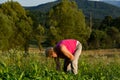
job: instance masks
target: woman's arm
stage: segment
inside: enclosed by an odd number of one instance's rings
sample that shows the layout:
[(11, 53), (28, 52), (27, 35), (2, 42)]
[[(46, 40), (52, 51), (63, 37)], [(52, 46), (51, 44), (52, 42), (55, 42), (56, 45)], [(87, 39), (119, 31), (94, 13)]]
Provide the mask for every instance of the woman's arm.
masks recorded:
[(67, 46), (61, 45), (60, 44), (60, 49), (64, 55), (70, 59), (71, 61), (75, 58), (74, 57), (70, 52), (71, 51), (67, 51), (69, 50), (65, 47)]
[(60, 71), (61, 70), (60, 65), (61, 67), (60, 62), (59, 58), (54, 58), (56, 65), (56, 70)]

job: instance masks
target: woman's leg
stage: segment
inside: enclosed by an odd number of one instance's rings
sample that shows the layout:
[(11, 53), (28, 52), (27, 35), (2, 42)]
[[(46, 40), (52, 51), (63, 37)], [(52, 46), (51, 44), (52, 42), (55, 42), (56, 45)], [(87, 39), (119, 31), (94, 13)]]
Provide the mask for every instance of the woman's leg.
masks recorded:
[(78, 42), (76, 50), (74, 56), (74, 60), (72, 62), (72, 72), (75, 74), (79, 73), (78, 72), (78, 60), (82, 50), (82, 46), (80, 42)]

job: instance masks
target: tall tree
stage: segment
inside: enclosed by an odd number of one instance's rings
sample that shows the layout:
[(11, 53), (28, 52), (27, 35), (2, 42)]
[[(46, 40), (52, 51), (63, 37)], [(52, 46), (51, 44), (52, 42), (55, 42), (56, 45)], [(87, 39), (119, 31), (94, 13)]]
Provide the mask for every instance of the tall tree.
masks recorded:
[[(8, 16), (12, 23), (13, 34), (10, 38), (9, 42), (10, 46), (8, 47), (13, 48), (21, 47), (24, 48), (25, 52), (29, 51), (28, 50), (28, 44), (30, 37), (30, 35), (32, 31), (31, 25), (32, 27), (32, 21), (30, 17), (28, 16), (27, 15), (25, 10), (24, 9), (18, 2), (9, 1), (4, 3), (3, 3), (0, 8), (1, 8), (1, 12), (2, 12), (7, 16)], [(9, 27), (9, 26), (10, 25), (6, 26)]]
[[(85, 21), (85, 17), (82, 11), (83, 10), (79, 10), (75, 2), (67, 0), (62, 0), (61, 2), (52, 8), (48, 14), (48, 24), (49, 32), (51, 29), (54, 30), (56, 35), (53, 35), (55, 36), (51, 38), (51, 36), (49, 36), (49, 38), (50, 42), (54, 42), (54, 45), (58, 40), (63, 39), (70, 38), (74, 38), (79, 40), (84, 44), (86, 44), (86, 40), (88, 39), (90, 32), (90, 28), (86, 26)], [(60, 39), (55, 39), (58, 37)]]

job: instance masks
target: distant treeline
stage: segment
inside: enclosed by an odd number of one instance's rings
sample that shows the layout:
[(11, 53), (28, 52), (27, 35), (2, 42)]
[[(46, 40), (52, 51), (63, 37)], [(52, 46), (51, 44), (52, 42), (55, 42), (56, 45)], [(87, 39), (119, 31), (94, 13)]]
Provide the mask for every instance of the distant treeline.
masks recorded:
[(43, 47), (54, 46), (60, 40), (70, 38), (78, 39), (82, 44), (83, 45), (83, 49), (94, 49), (113, 48), (120, 48), (120, 17), (113, 18), (110, 16), (106, 16), (103, 20), (95, 19), (91, 18), (93, 17), (87, 18), (86, 18), (81, 9), (78, 9), (78, 7), (75, 2), (71, 2), (68, 0), (62, 0), (62, 1), (50, 9), (50, 11), (46, 13), (43, 13), (39, 11), (33, 11), (25, 10), (18, 2), (10, 1), (4, 3), (0, 5), (0, 48), (3, 52), (4, 51), (12, 49), (22, 49), (26, 52), (27, 52), (30, 44), (39, 46), (40, 51)]

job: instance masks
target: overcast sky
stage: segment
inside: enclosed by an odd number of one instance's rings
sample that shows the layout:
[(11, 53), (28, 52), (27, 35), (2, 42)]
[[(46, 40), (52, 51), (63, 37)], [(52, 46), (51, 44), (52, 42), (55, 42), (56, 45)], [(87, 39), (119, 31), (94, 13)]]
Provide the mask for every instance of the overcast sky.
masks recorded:
[[(13, 1), (17, 1), (23, 6), (36, 6), (40, 4), (43, 4), (48, 2), (57, 1), (55, 0), (13, 0)], [(11, 1), (12, 0), (0, 0), (0, 3), (3, 3), (7, 1)]]
[[(58, 0), (13, 0), (13, 1), (17, 1), (23, 6), (36, 6), (40, 4), (43, 4), (49, 2), (56, 1)], [(120, 1), (120, 0), (88, 0), (91, 1)], [(7, 1), (11, 1), (12, 0), (0, 0), (0, 3), (3, 3)]]

